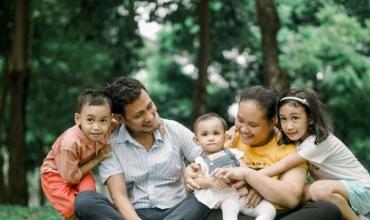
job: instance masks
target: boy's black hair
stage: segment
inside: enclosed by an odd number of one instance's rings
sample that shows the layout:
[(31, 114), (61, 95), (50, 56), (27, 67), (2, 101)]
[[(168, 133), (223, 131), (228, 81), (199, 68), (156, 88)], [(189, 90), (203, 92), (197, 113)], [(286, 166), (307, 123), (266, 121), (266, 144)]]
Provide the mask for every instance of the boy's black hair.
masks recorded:
[(112, 102), (108, 94), (101, 90), (91, 89), (84, 89), (80, 94), (77, 99), (77, 103), (76, 110), (79, 114), (80, 113), (84, 105), (92, 105), (94, 106), (107, 105), (105, 104), (109, 105), (110, 109), (112, 109)]

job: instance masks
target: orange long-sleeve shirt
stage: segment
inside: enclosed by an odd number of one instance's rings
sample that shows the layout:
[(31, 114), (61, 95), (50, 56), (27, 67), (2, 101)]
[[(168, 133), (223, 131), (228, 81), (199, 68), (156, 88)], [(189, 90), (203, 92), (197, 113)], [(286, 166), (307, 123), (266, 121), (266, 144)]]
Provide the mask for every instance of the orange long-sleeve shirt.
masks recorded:
[(106, 135), (102, 141), (93, 141), (89, 139), (81, 130), (77, 124), (67, 130), (59, 136), (52, 146), (52, 148), (44, 160), (41, 166), (41, 173), (50, 172), (59, 173), (63, 179), (65, 183), (72, 185), (79, 183), (82, 177), (82, 173), (79, 167), (96, 156), (100, 149), (105, 147), (109, 137), (110, 132)]

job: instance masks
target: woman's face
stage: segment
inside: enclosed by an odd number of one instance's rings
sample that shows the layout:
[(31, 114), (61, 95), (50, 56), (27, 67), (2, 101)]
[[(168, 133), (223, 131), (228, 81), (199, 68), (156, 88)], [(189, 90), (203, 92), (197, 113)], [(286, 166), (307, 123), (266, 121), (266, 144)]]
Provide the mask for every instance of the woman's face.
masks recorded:
[(259, 103), (254, 100), (246, 100), (240, 102), (236, 119), (235, 123), (237, 131), (239, 132), (242, 143), (249, 145), (252, 147), (257, 147), (268, 143), (272, 136), (275, 123), (275, 118), (268, 120), (265, 112), (259, 104)]

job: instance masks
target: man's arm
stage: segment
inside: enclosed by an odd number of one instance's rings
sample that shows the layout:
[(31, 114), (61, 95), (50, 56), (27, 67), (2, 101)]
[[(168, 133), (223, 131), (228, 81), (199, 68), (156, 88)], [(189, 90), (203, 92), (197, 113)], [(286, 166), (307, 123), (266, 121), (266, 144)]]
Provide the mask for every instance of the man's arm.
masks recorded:
[(120, 214), (127, 220), (139, 220), (141, 219), (137, 214), (128, 197), (125, 181), (123, 174), (117, 174), (117, 175), (110, 176), (106, 182), (109, 192), (115, 206)]

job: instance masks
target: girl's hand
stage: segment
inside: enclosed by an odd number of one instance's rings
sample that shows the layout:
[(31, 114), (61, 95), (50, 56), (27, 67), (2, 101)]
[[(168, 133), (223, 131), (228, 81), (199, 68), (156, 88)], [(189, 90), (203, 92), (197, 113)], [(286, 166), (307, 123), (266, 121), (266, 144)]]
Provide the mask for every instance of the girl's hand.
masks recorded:
[(211, 184), (211, 186), (215, 188), (216, 190), (221, 191), (229, 187), (230, 187), (223, 178), (212, 177)]
[(97, 157), (101, 160), (103, 160), (107, 158), (111, 157), (112, 153), (112, 148), (108, 143), (105, 147), (100, 150), (99, 151)]
[(230, 128), (230, 129), (225, 132), (226, 140), (229, 141), (231, 142), (229, 143), (234, 143), (237, 131), (236, 133), (236, 130), (235, 125)]
[(231, 168), (218, 168), (214, 170), (211, 174), (211, 176), (222, 178), (224, 178), (228, 184), (234, 180), (244, 180), (245, 178), (245, 176), (246, 168), (240, 167), (235, 167)]

